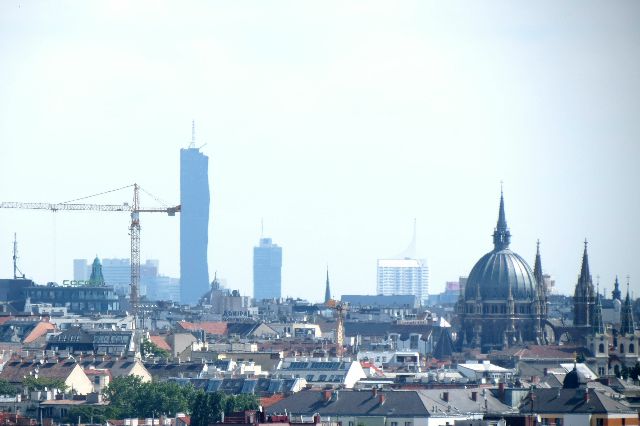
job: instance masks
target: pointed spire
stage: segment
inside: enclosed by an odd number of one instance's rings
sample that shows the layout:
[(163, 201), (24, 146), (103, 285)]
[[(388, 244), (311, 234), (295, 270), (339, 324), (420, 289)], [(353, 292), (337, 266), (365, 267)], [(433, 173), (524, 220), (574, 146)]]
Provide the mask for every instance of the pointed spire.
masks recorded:
[(326, 278), (325, 298), (324, 302), (327, 303), (331, 300), (331, 294), (330, 287), (329, 272), (328, 267), (327, 265)]
[(585, 237), (584, 245), (584, 249), (582, 263), (580, 278), (582, 280), (584, 280), (584, 282), (591, 281), (591, 277), (589, 269), (588, 256), (587, 247), (588, 243), (586, 238)]
[(537, 249), (534, 266), (534, 276), (537, 282), (538, 287), (539, 289), (543, 289), (543, 276), (541, 263), (540, 246), (540, 241), (538, 238), (537, 243)]
[(596, 294), (596, 304), (594, 310), (594, 315), (592, 321), (592, 333), (597, 334), (604, 334), (605, 330), (602, 315), (602, 306), (601, 299), (599, 291), (599, 285)]
[(617, 274), (615, 280), (614, 285), (614, 289), (612, 292), (612, 299), (622, 301), (622, 297), (621, 292), (619, 286), (619, 280)]
[(629, 289), (629, 277), (627, 277), (627, 291), (625, 299), (622, 306), (621, 315), (621, 323), (620, 332), (622, 335), (629, 334), (633, 334), (635, 329), (633, 315), (633, 308), (630, 296)]
[(500, 230), (505, 230), (507, 229), (507, 225), (505, 212), (504, 205), (504, 199), (502, 185), (501, 187), (501, 192), (499, 210), (499, 215), (497, 225), (497, 229)]
[(494, 248), (496, 251), (506, 249), (509, 247), (511, 235), (507, 225), (505, 210), (504, 205), (504, 199), (503, 192), (501, 187), (500, 203), (499, 208), (498, 222), (493, 234)]

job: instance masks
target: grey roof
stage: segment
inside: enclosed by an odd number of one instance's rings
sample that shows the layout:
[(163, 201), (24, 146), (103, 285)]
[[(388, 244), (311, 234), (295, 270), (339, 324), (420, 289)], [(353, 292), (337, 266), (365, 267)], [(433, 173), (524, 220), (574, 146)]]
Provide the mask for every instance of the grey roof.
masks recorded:
[(230, 394), (255, 394), (263, 396), (272, 395), (278, 393), (288, 393), (293, 391), (295, 383), (299, 379), (284, 379), (262, 378), (257, 379), (239, 378), (211, 379), (172, 378), (169, 381), (184, 385), (192, 384), (196, 389), (201, 389), (211, 393), (221, 391)]
[[(337, 396), (325, 402), (323, 391), (304, 390), (288, 397), (266, 408), (267, 414), (283, 414), (285, 410), (293, 415), (312, 415), (316, 412), (322, 416), (376, 416), (399, 417), (428, 417), (429, 413), (417, 392), (413, 391), (378, 392), (378, 397), (374, 397), (370, 391), (336, 391)], [(386, 401), (381, 405), (379, 397), (383, 393)]]
[[(592, 389), (533, 389), (534, 396), (533, 405), (530, 397), (525, 398), (521, 405), (521, 412), (554, 413), (635, 413), (637, 412), (626, 405)], [(588, 392), (588, 401), (585, 397), (585, 392)]]
[(153, 364), (145, 363), (144, 365), (154, 379), (152, 380), (166, 380), (170, 378), (198, 378), (203, 372), (205, 364), (190, 363), (180, 364)]
[(396, 324), (388, 322), (345, 322), (345, 336), (354, 337), (358, 335), (376, 337), (384, 337), (390, 333), (396, 333), (400, 334), (400, 339), (404, 341), (407, 340), (412, 333), (422, 334), (423, 337), (429, 335), (434, 327), (430, 325), (420, 324), (416, 325), (410, 324)]
[[(484, 392), (480, 389), (430, 389), (421, 390), (378, 391), (375, 397), (371, 391), (337, 391), (337, 396), (326, 401), (322, 391), (305, 390), (290, 396), (266, 409), (268, 414), (278, 414), (286, 411), (294, 415), (312, 415), (316, 412), (322, 416), (361, 416), (414, 417), (432, 417), (464, 415), (468, 413), (507, 413), (515, 411), (501, 402), (489, 391)], [(380, 395), (384, 395), (384, 404), (380, 403)], [(472, 392), (476, 392), (476, 401), (472, 399)], [(487, 403), (487, 412), (485, 408), (485, 395)], [(445, 392), (448, 396), (445, 401)]]

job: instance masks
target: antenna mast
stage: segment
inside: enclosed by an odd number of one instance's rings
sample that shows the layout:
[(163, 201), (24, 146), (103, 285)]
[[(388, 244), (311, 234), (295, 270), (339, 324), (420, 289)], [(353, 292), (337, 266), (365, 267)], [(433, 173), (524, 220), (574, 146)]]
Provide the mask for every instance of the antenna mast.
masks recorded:
[(195, 120), (192, 120), (192, 133), (191, 142), (189, 148), (195, 148)]
[[(17, 235), (14, 231), (13, 253), (13, 279), (23, 279), (25, 278), (25, 274), (21, 272), (17, 265), (18, 256), (17, 239)], [(22, 275), (18, 276), (18, 271)]]

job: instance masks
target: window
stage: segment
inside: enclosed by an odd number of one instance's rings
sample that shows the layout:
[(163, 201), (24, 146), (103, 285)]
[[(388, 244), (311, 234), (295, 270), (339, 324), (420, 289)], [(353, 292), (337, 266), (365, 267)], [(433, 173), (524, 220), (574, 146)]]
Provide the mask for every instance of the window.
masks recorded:
[(404, 424), (406, 426), (412, 426), (412, 422), (410, 421), (405, 421)]
[(398, 423), (396, 422), (391, 422), (391, 426), (398, 426)]
[(599, 345), (599, 353), (604, 353), (604, 345), (605, 344), (601, 343)]
[(633, 343), (629, 344), (629, 351), (630, 353), (634, 353), (635, 352), (635, 348)]
[(620, 351), (618, 352), (623, 353), (624, 353), (624, 344), (621, 343), (620, 346)]
[(314, 375), (312, 374), (310, 374), (306, 376), (306, 380), (309, 381), (313, 381), (314, 377)]

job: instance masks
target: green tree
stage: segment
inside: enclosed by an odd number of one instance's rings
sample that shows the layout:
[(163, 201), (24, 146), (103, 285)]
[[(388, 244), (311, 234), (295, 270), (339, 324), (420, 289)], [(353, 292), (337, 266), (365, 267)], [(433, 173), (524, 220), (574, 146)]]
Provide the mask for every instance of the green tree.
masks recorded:
[(170, 356), (169, 352), (159, 347), (150, 340), (146, 339), (142, 342), (141, 349), (141, 354), (143, 358), (156, 357), (169, 358)]
[(17, 388), (7, 381), (2, 379), (0, 379), (0, 395), (13, 396), (17, 395), (19, 391), (18, 390)]
[(114, 379), (104, 391), (104, 395), (110, 404), (112, 418), (141, 417), (157, 417), (162, 414), (174, 417), (179, 412), (191, 412), (191, 402), (194, 398), (195, 392), (193, 386), (181, 386), (176, 383), (168, 382), (149, 382), (143, 383), (139, 376), (128, 376)]
[(105, 424), (108, 419), (111, 418), (110, 414), (109, 407), (99, 406), (75, 406), (70, 408), (67, 415), (64, 419), (65, 422), (70, 424), (77, 423), (79, 417), (82, 423), (87, 423), (91, 422), (95, 424)]
[(256, 395), (252, 394), (239, 394), (241, 395), (229, 396), (225, 404), (225, 414), (230, 414), (234, 412), (239, 412), (247, 410), (257, 410), (259, 407), (259, 401)]
[(222, 418), (222, 413), (224, 412), (227, 402), (227, 397), (223, 392), (207, 393), (201, 391), (196, 394), (191, 412), (191, 426), (207, 426), (211, 423), (219, 422)]
[(63, 379), (43, 377), (27, 376), (23, 381), (23, 386), (27, 388), (30, 391), (40, 391), (45, 389), (57, 389), (62, 392), (66, 391), (68, 387)]

